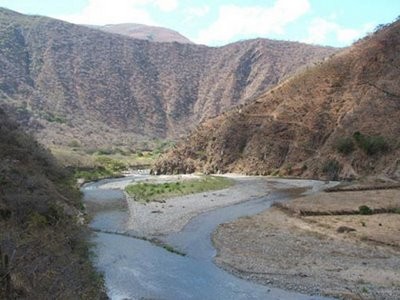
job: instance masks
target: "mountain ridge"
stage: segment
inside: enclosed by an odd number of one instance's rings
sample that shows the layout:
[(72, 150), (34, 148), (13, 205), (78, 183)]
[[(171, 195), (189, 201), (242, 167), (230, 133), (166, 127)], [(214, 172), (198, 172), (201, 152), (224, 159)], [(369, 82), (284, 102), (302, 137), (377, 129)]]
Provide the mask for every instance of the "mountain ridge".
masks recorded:
[(215, 48), (198, 45), (171, 43), (154, 43), (113, 34), (44, 17), (27, 16), (2, 10), (0, 14), (0, 61), (4, 67), (0, 71), (0, 95), (3, 105), (10, 115), (16, 115), (21, 124), (46, 145), (64, 145), (76, 140), (83, 145), (96, 147), (119, 144), (130, 145), (146, 138), (175, 138), (186, 133), (200, 122), (260, 94), (306, 64), (310, 64), (334, 53), (337, 49), (313, 46), (299, 43), (257, 39)]
[(154, 168), (154, 173), (189, 172), (197, 170), (208, 173), (225, 172), (237, 172), (251, 174), (297, 176), (312, 178), (343, 179), (352, 179), (367, 176), (378, 176), (387, 180), (400, 178), (400, 164), (399, 158), (400, 144), (397, 134), (400, 130), (400, 91), (397, 86), (400, 73), (398, 53), (400, 41), (400, 21), (381, 28), (378, 32), (359, 41), (349, 48), (343, 50), (324, 62), (312, 67), (307, 68), (268, 91), (251, 103), (236, 108), (201, 125), (183, 142), (179, 144), (157, 162)]
[(184, 36), (178, 32), (174, 30), (168, 28), (157, 26), (151, 26), (142, 24), (130, 23), (122, 23), (120, 24), (109, 24), (101, 26), (91, 25), (87, 25), (87, 26), (107, 32), (112, 33), (124, 35), (137, 39), (141, 39), (150, 41), (155, 42), (176, 42), (186, 44), (195, 44)]

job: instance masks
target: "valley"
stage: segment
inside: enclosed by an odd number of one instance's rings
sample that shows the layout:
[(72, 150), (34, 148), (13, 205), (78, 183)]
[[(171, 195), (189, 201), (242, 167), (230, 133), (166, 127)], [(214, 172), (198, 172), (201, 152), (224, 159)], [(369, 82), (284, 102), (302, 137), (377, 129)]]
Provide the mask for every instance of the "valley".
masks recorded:
[(345, 49), (260, 38), (240, 41), (217, 47), (196, 44), (176, 31), (162, 27), (128, 23), (99, 26), (74, 24), (42, 16), (22, 14), (0, 7), (0, 299), (223, 299), (400, 299), (400, 231), (400, 20), (380, 26)]

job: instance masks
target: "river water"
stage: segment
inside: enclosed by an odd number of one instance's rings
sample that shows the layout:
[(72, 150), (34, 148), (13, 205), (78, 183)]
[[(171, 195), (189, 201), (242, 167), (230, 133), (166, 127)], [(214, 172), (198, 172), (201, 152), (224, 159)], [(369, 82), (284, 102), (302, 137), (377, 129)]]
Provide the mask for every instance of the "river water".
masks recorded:
[[(182, 231), (161, 238), (161, 239), (187, 255), (182, 256), (169, 252), (164, 249), (149, 242), (129, 236), (124, 226), (129, 214), (124, 206), (125, 197), (121, 190), (99, 189), (101, 185), (114, 181), (131, 181), (142, 179), (145, 175), (138, 175), (119, 179), (105, 180), (85, 185), (82, 189), (86, 203), (95, 203), (104, 209), (98, 209), (90, 225), (96, 232), (92, 240), (94, 244), (94, 262), (97, 268), (103, 273), (108, 294), (111, 299), (246, 299), (327, 299), (322, 297), (303, 295), (261, 285), (237, 278), (214, 265), (212, 260), (216, 253), (211, 242), (211, 235), (218, 225), (241, 217), (258, 213), (269, 207), (275, 201), (281, 201), (288, 197), (283, 190), (288, 186), (283, 182), (277, 182), (276, 187), (268, 196), (262, 197), (226, 207), (220, 208), (201, 214), (190, 221)], [(310, 187), (315, 187), (315, 183), (310, 183)]]

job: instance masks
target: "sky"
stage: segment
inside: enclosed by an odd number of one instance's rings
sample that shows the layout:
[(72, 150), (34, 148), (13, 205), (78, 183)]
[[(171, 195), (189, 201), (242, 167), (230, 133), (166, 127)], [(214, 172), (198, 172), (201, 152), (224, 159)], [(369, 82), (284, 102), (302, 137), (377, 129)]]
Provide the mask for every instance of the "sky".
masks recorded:
[(123, 23), (136, 23), (166, 27), (177, 31), (196, 43), (212, 46), (219, 46), (240, 40), (260, 37), (274, 39), (295, 41), (339, 47), (344, 47), (373, 31), (376, 26), (394, 21), (400, 14), (400, 0), (60, 0), (0, 0), (0, 6), (27, 14), (43, 15), (79, 24), (88, 24), (99, 25)]

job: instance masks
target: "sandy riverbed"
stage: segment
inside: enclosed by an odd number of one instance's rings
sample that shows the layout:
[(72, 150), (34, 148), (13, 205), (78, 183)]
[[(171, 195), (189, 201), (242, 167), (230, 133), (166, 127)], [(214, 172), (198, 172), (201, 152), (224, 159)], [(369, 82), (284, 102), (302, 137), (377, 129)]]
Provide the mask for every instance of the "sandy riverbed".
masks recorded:
[[(222, 190), (193, 194), (167, 199), (165, 203), (154, 202), (146, 203), (139, 203), (127, 195), (127, 201), (130, 215), (126, 225), (127, 229), (133, 231), (137, 234), (143, 236), (157, 236), (179, 231), (195, 216), (203, 212), (268, 195), (270, 191), (278, 189), (310, 187), (313, 186), (310, 192), (314, 192), (324, 187), (328, 187), (325, 183), (317, 181), (301, 180), (291, 180), (270, 178), (258, 176), (245, 176), (234, 174), (227, 174), (223, 176), (232, 178), (235, 182), (234, 186)], [(162, 176), (149, 176), (145, 178), (146, 182), (152, 182), (156, 183), (169, 182), (179, 180), (188, 180), (200, 177), (196, 175), (164, 175)], [(132, 180), (127, 179), (121, 181), (104, 184), (99, 188), (108, 189), (124, 189), (126, 185), (132, 183)], [(142, 179), (136, 180), (136, 183), (145, 179)]]
[[(167, 199), (165, 203), (152, 202), (144, 204), (134, 201), (134, 199), (128, 196), (127, 199), (130, 215), (127, 228), (136, 232), (140, 235), (149, 236), (164, 235), (173, 232), (178, 232), (195, 216), (203, 212), (211, 210), (218, 207), (226, 206), (241, 202), (250, 199), (268, 195), (269, 189), (264, 178), (235, 176), (231, 176), (235, 181), (235, 185), (229, 188), (221, 190), (194, 194)], [(161, 181), (175, 179), (177, 177), (167, 176), (169, 177), (158, 179)]]

